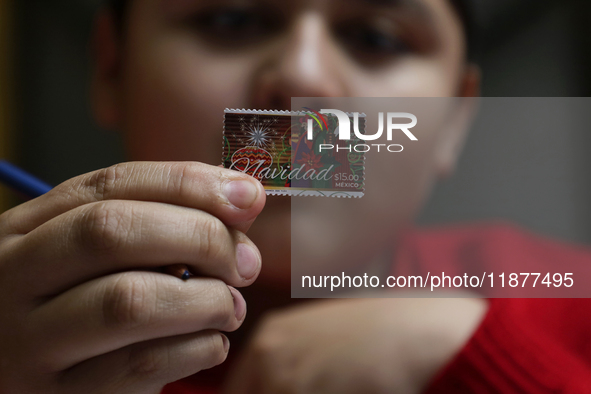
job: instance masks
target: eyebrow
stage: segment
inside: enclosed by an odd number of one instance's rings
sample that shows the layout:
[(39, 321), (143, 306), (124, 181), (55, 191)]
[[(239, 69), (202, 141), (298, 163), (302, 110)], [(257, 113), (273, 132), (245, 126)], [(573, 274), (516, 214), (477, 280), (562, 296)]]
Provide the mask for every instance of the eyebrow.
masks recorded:
[(347, 0), (347, 2), (355, 4), (359, 6), (368, 5), (377, 7), (388, 8), (407, 8), (412, 10), (423, 16), (433, 16), (433, 10), (426, 4), (422, 1), (418, 0)]

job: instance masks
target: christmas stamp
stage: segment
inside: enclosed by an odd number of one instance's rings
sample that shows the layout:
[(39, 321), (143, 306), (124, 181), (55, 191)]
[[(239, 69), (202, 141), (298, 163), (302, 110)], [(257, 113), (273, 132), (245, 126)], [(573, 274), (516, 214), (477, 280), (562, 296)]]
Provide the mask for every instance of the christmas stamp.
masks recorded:
[[(285, 111), (226, 109), (224, 115), (223, 151), (222, 160), (224, 167), (246, 173), (260, 180), (268, 195), (355, 197), (363, 197), (365, 182), (365, 153), (355, 148), (360, 140), (355, 136), (349, 140), (339, 140), (338, 135), (339, 125), (337, 117), (320, 113), (306, 108), (299, 112)], [(350, 115), (350, 122), (359, 133), (365, 134), (365, 118), (363, 114), (354, 118)]]

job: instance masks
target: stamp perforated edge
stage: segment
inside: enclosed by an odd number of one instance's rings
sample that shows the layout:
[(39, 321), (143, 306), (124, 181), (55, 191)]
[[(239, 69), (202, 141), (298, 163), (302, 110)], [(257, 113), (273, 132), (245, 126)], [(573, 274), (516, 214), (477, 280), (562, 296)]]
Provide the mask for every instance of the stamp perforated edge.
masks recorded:
[[(265, 192), (267, 195), (280, 196), (292, 196), (315, 197), (351, 198), (360, 198), (364, 196), (365, 189), (359, 192), (348, 192), (329, 190), (319, 190), (309, 189), (305, 190), (297, 189), (270, 189), (265, 186)], [(224, 113), (224, 128), (221, 133), (224, 133), (225, 127), (225, 114), (239, 114), (262, 115), (272, 115), (295, 116), (310, 114), (310, 111), (269, 110), (249, 109), (225, 108)], [(365, 113), (362, 112), (357, 115), (361, 117), (366, 117)], [(222, 139), (222, 152), (226, 144)], [(363, 166), (365, 172), (365, 155), (363, 158)], [(349, 116), (353, 116), (353, 113), (349, 112), (344, 112)], [(222, 163), (224, 161), (224, 157), (222, 153)]]

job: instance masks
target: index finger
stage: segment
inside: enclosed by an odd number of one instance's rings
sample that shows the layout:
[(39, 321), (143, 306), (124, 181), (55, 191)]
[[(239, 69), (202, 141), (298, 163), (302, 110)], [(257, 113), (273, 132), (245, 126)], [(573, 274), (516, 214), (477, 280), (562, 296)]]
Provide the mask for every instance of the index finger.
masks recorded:
[(225, 224), (244, 231), (261, 211), (265, 203), (265, 194), (263, 186), (254, 178), (243, 173), (197, 162), (132, 162), (119, 164), (76, 177), (62, 183), (46, 194), (19, 206), (4, 214), (4, 230), (14, 234), (26, 234), (51, 219), (74, 208), (90, 203), (108, 200), (130, 200), (160, 202), (203, 210), (217, 217)]

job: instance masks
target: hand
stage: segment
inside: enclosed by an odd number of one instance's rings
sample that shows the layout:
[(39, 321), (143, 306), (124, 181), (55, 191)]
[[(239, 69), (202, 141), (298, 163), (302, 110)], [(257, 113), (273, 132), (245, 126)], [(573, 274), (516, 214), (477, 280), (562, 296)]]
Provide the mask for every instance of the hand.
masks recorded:
[[(235, 331), (244, 319), (247, 304), (235, 287), (247, 286), (254, 282), (260, 270), (261, 260), (257, 247), (243, 234), (265, 205), (265, 193), (259, 182), (241, 173), (198, 163), (127, 163), (101, 170), (69, 180), (45, 195), (0, 215), (0, 393), (23, 393), (89, 394), (96, 393), (125, 394), (158, 392), (166, 384), (223, 362), (228, 352), (228, 339), (218, 331)], [(158, 272), (158, 268), (176, 263), (186, 264), (197, 276), (186, 281)]]
[(233, 394), (304, 393), (308, 394), (389, 393), (419, 393), (438, 369), (442, 367), (467, 340), (483, 316), (486, 306), (483, 300), (466, 299), (364, 299), (319, 301), (268, 315), (261, 324), (228, 379), (224, 392)]

